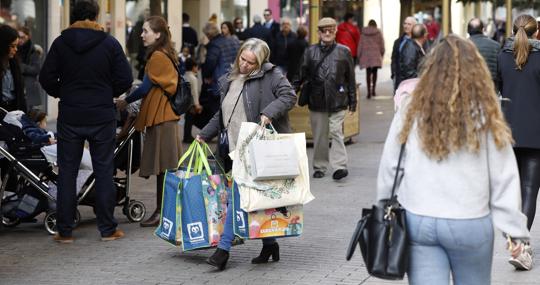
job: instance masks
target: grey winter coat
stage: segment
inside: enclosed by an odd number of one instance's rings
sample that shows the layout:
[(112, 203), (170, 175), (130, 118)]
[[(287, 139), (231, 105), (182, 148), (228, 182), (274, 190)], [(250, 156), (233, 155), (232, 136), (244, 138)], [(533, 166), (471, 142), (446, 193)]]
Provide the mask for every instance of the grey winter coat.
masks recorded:
[(493, 79), (496, 83), (497, 73), (497, 62), (498, 54), (501, 48), (500, 44), (493, 40), (482, 34), (474, 34), (476, 35), (471, 35), (469, 39), (473, 42), (486, 62)]
[(325, 112), (336, 112), (347, 109), (355, 112), (357, 103), (356, 96), (356, 88), (354, 66), (353, 59), (349, 50), (345, 45), (337, 44), (315, 73), (315, 69), (319, 62), (333, 46), (323, 46), (320, 44), (313, 44), (304, 53), (299, 77), (293, 82), (298, 90), (299, 86), (308, 81), (310, 90), (309, 94), (308, 107), (310, 111)]
[[(296, 102), (296, 94), (286, 78), (277, 67), (270, 63), (265, 63), (259, 72), (248, 77), (245, 82), (242, 91), (242, 99), (248, 122), (253, 122), (258, 123), (262, 114), (273, 120), (272, 124), (278, 133), (290, 133), (291, 131), (288, 115), (289, 110), (293, 108)], [(221, 108), (201, 131), (199, 135), (205, 140), (209, 140), (217, 136), (221, 129), (220, 120), (221, 115)], [(220, 78), (219, 83), (220, 102), (222, 102), (228, 92), (230, 85), (229, 72)]]

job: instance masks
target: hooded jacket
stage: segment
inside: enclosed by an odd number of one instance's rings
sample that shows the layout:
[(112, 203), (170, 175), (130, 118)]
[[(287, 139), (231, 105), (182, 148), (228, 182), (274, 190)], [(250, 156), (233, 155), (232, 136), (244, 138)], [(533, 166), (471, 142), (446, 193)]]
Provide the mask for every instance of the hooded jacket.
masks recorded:
[(504, 115), (510, 126), (515, 143), (514, 147), (519, 147), (540, 149), (540, 115), (539, 109), (540, 107), (540, 41), (530, 39), (529, 41), (531, 48), (526, 62), (523, 66), (521, 71), (517, 69), (514, 57), (514, 38), (508, 38), (503, 48), (498, 57), (498, 79), (499, 89), (503, 98), (502, 103), (502, 108)]
[(86, 20), (76, 22), (67, 29), (63, 31), (59, 37), (55, 39), (46, 58), (39, 76), (40, 83), (50, 96), (60, 99), (59, 106), (58, 121), (74, 125), (96, 125), (115, 120), (116, 109), (112, 99), (119, 96), (130, 88), (133, 80), (131, 68), (121, 47), (117, 40), (103, 31), (102, 27), (93, 21)]

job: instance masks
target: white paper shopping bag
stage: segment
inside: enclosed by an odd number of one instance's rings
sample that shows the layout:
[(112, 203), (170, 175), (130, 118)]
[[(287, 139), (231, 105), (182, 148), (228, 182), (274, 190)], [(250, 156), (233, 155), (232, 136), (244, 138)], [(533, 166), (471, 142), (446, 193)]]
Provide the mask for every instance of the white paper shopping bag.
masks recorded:
[(299, 166), (298, 153), (296, 147), (294, 147), (294, 140), (290, 139), (266, 140), (253, 139), (249, 144), (249, 152), (251, 160), (251, 175), (255, 181), (281, 179), (296, 178), (299, 174)]

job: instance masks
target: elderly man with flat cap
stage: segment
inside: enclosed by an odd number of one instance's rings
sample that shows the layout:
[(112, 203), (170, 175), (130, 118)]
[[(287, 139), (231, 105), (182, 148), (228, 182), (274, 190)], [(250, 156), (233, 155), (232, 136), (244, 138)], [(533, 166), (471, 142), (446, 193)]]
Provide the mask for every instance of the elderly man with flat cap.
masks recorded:
[[(313, 178), (321, 178), (325, 176), (329, 164), (333, 171), (333, 179), (340, 180), (348, 175), (347, 164), (347, 152), (344, 144), (343, 123), (347, 111), (355, 113), (357, 102), (356, 95), (354, 65), (350, 50), (345, 46), (335, 42), (337, 25), (335, 20), (331, 18), (321, 18), (318, 24), (319, 43), (310, 46), (304, 54), (300, 73), (294, 81), (294, 85), (298, 89), (302, 86), (302, 92), (309, 109), (314, 145)], [(329, 138), (332, 138), (332, 145), (329, 149)]]

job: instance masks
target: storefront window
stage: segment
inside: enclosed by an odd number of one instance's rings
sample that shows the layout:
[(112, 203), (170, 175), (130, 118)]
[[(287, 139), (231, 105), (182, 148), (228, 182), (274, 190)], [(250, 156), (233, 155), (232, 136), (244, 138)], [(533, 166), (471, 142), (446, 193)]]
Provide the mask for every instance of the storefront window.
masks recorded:
[(343, 19), (346, 13), (353, 13), (355, 21), (360, 28), (363, 24), (363, 0), (350, 0), (346, 1), (330, 0), (322, 0), (322, 17), (331, 17), (335, 19), (338, 23), (343, 21)]
[(285, 17), (291, 19), (292, 23), (292, 30), (296, 31), (299, 25), (309, 26), (309, 0), (281, 0), (281, 18)]
[(43, 47), (47, 47), (47, 28), (46, 1), (32, 0), (19, 0), (15, 1), (9, 0), (0, 0), (0, 23), (12, 25), (15, 28), (22, 27), (26, 27), (30, 29), (33, 43)]
[(228, 21), (233, 22), (236, 17), (238, 17), (243, 20), (244, 28), (247, 28), (248, 18), (249, 17), (248, 13), (249, 9), (248, 4), (248, 0), (221, 0), (221, 12), (220, 19), (223, 19), (223, 21)]

